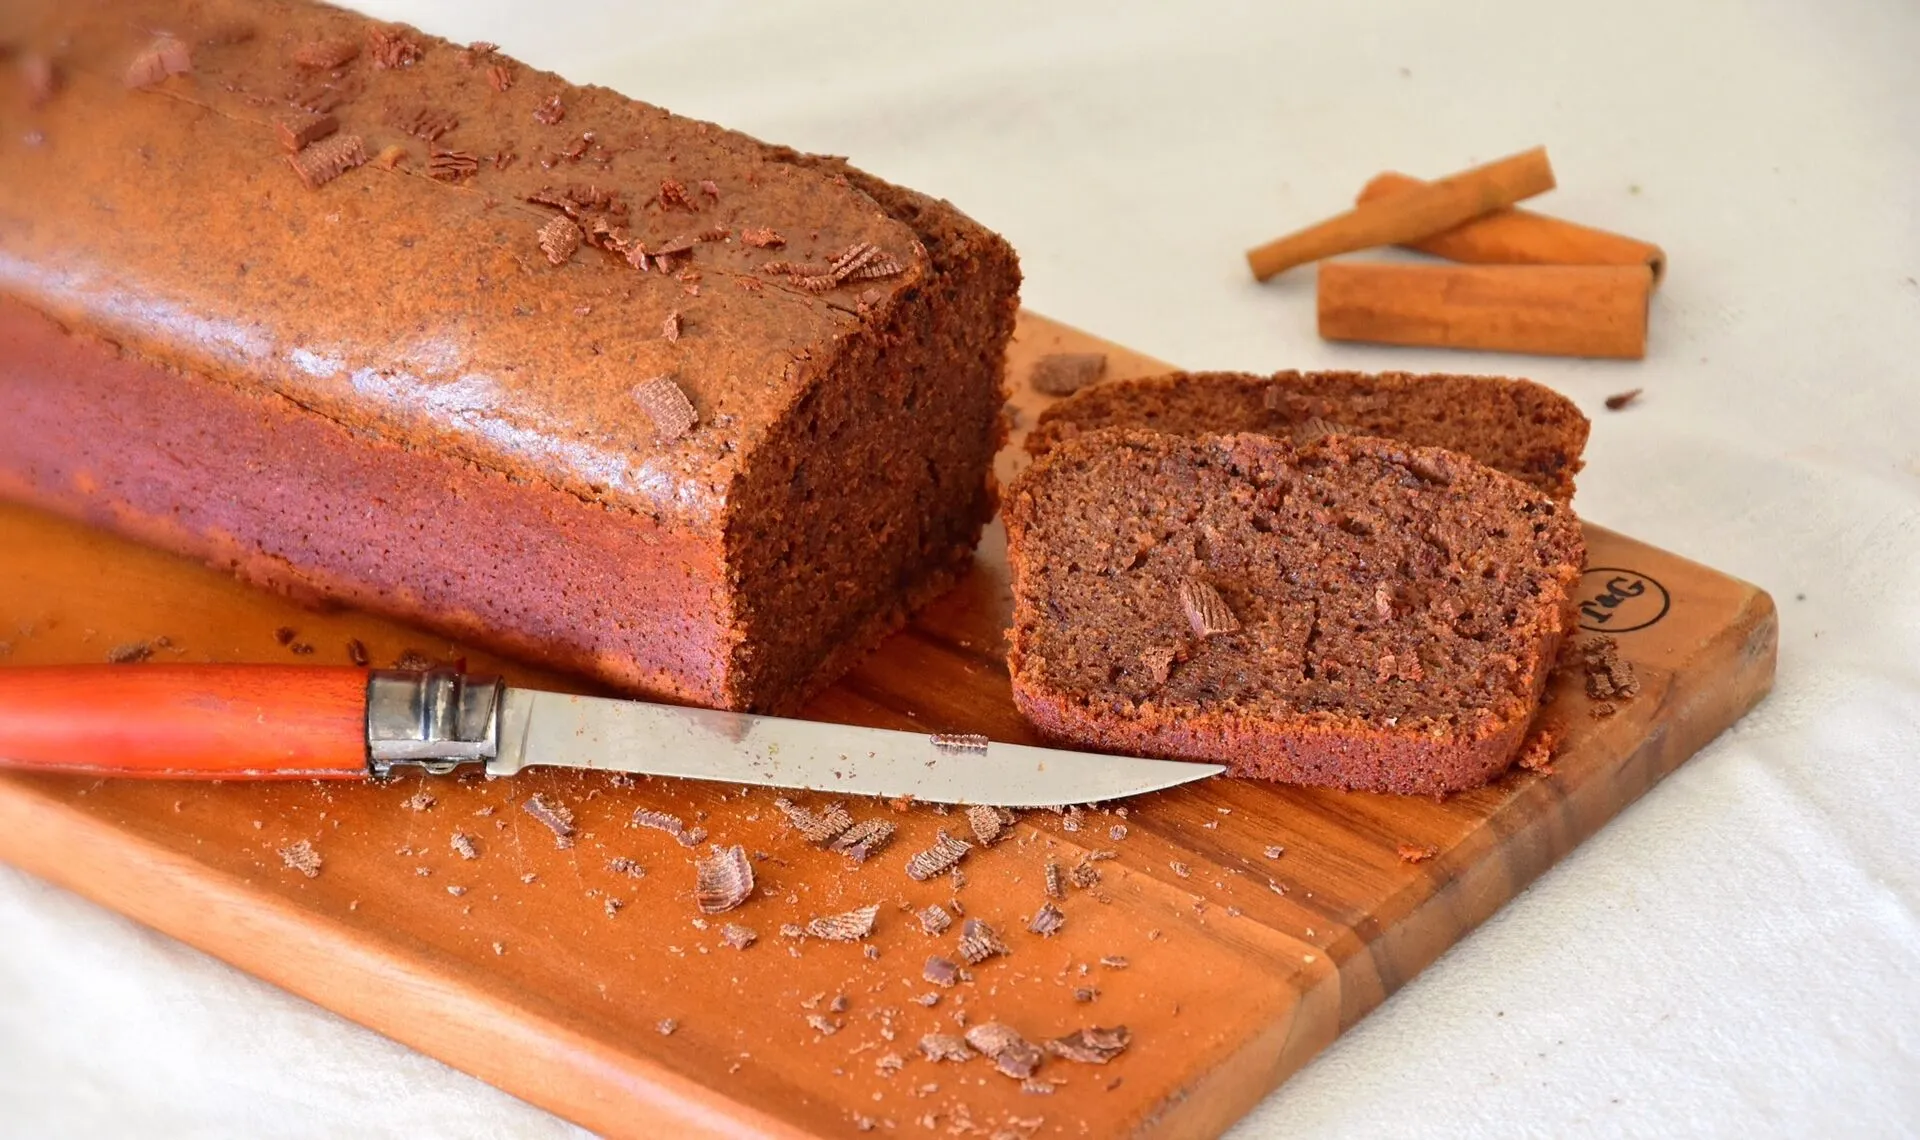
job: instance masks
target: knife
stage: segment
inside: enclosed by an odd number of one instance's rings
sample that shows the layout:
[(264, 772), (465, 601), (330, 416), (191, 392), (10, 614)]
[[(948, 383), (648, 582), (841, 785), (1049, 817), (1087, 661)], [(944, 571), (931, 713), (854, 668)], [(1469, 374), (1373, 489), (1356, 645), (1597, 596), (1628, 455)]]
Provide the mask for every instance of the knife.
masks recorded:
[(980, 735), (897, 731), (506, 687), (496, 676), (304, 666), (168, 664), (0, 668), (0, 767), (121, 777), (230, 780), (381, 779), (407, 767), (445, 776), (467, 765), (482, 765), (488, 777), (509, 777), (529, 766), (557, 766), (962, 804), (1035, 807), (1114, 800), (1221, 774), (1224, 767), (994, 742)]

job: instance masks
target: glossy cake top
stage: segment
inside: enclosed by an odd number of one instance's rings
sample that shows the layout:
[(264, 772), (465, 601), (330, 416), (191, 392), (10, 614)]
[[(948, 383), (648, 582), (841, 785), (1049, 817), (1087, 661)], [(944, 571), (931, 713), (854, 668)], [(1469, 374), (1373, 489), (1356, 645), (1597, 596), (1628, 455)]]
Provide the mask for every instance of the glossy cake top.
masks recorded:
[(487, 45), (461, 46), (336, 9), (284, 0), (160, 4), (81, 0), (13, 0), (0, 9), (0, 236), (0, 290), (141, 356), (283, 397), (352, 429), (453, 454), (510, 477), (532, 479), (659, 517), (711, 518), (755, 445), (834, 358), (838, 343), (881, 315), (930, 271), (918, 235), (832, 171), (796, 164), (790, 151), (521, 65)]

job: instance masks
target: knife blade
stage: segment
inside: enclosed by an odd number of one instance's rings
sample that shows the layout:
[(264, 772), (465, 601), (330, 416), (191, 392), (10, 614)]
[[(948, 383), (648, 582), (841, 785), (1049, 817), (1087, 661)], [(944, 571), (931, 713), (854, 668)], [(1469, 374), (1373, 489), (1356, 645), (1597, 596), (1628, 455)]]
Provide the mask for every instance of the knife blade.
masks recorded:
[(130, 777), (245, 780), (378, 778), (410, 765), (440, 775), (477, 763), (492, 777), (510, 777), (531, 766), (554, 766), (950, 803), (1032, 807), (1114, 800), (1223, 773), (1224, 767), (997, 742), (975, 734), (908, 732), (507, 687), (495, 678), (444, 672), (421, 673), (291, 666), (149, 665), (0, 668), (0, 766)]

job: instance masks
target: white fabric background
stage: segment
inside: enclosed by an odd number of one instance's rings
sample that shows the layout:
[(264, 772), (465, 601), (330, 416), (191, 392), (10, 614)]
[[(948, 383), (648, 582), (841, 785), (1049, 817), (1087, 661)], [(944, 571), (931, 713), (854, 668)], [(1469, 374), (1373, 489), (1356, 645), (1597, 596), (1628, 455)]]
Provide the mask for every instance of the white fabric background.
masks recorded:
[[(458, 39), (495, 39), (526, 60), (806, 149), (845, 154), (886, 177), (951, 198), (1022, 251), (1030, 307), (1190, 367), (1330, 366), (1519, 372), (1560, 388), (1596, 420), (1578, 505), (1585, 516), (1765, 585), (1783, 610), (1778, 690), (1771, 700), (1595, 838), (1262, 1105), (1234, 1137), (1920, 1135), (1920, 271), (1920, 6), (1905, 0), (1245, 4), (1198, 9), (1111, 0), (916, 5), (864, 0), (793, 4), (362, 0), (363, 6)], [(501, 1093), (39, 882), (0, 867), (0, 1135), (35, 1137), (558, 1137), (577, 1131)], [(1244, 247), (1342, 207), (1382, 167), (1432, 175), (1547, 142), (1562, 184), (1542, 208), (1663, 242), (1673, 269), (1654, 305), (1651, 356), (1634, 365), (1331, 346), (1314, 338), (1311, 271), (1257, 288), (1240, 261)], [(1600, 410), (1604, 395), (1640, 385), (1647, 395), (1621, 415)]]

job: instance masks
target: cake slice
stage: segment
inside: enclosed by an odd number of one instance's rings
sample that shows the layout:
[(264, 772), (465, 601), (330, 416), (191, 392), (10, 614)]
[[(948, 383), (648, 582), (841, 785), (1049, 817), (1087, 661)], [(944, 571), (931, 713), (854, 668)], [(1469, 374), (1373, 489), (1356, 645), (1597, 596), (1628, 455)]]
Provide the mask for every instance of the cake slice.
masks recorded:
[(1243, 432), (1288, 436), (1326, 430), (1383, 437), (1461, 452), (1564, 501), (1571, 499), (1590, 422), (1569, 399), (1528, 380), (1469, 375), (1286, 371), (1267, 376), (1242, 373), (1181, 373), (1111, 381), (1085, 389), (1043, 411), (1026, 443), (1035, 456), (1080, 433), (1111, 427), (1138, 427), (1184, 435)]
[(1046, 735), (1098, 750), (1228, 764), (1234, 774), (1292, 783), (1434, 796), (1482, 785), (1505, 769), (1519, 749), (1571, 620), (1569, 601), (1585, 556), (1580, 528), (1568, 509), (1551, 497), (1457, 453), (1374, 438), (1325, 435), (1303, 445), (1259, 434), (1193, 437), (1115, 428), (1061, 440), (1012, 485), (1004, 508), (1015, 599), (1009, 659), (1015, 700)]

